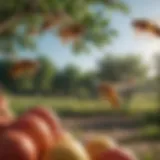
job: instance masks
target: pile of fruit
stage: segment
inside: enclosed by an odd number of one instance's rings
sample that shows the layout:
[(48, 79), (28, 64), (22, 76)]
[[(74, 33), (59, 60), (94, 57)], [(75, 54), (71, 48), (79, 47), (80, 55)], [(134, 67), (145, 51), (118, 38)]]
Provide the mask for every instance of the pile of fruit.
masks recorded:
[(0, 160), (134, 160), (136, 159), (132, 153), (121, 147), (112, 140), (105, 136), (95, 135), (91, 135), (85, 138), (81, 141), (77, 140), (72, 134), (63, 127), (59, 117), (58, 117), (56, 113), (50, 110), (45, 107), (39, 106), (30, 109), (24, 113), (24, 114), (17, 118), (12, 118), (9, 116), (0, 116)]

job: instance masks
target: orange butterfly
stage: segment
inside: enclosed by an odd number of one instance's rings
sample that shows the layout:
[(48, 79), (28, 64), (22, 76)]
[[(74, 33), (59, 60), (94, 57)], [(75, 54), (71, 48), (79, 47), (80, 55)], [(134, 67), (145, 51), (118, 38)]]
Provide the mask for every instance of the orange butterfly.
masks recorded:
[(39, 66), (39, 64), (37, 62), (29, 60), (22, 60), (17, 62), (11, 67), (11, 68), (9, 72), (9, 73), (13, 78), (17, 78), (21, 76), (22, 75), (27, 72), (31, 73), (35, 73), (35, 70), (36, 72)]
[(158, 37), (160, 37), (160, 27), (155, 27), (153, 31), (153, 34)]
[(132, 23), (133, 27), (138, 31), (142, 32), (151, 33), (155, 36), (159, 37), (160, 35), (160, 27), (155, 24), (154, 24), (147, 20), (142, 19), (140, 20), (134, 20)]
[(106, 99), (115, 107), (120, 107), (120, 102), (119, 97), (116, 91), (113, 87), (113, 86), (107, 83), (101, 83), (98, 87), (99, 92), (100, 96), (104, 98), (105, 99)]
[(70, 40), (76, 39), (81, 36), (84, 32), (84, 27), (81, 25), (77, 24), (74, 24), (70, 25), (66, 27), (64, 27), (60, 29), (60, 34), (59, 32), (60, 36), (64, 42)]
[(153, 31), (153, 30), (155, 26), (147, 20), (134, 20), (132, 23), (133, 27), (137, 29), (138, 30), (142, 31), (143, 32), (149, 31)]

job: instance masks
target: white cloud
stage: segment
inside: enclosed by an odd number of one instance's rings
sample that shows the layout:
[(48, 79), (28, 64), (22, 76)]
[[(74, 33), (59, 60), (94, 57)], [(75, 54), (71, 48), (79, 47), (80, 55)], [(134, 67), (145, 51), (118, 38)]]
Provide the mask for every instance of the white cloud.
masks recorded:
[(153, 76), (155, 71), (154, 70), (154, 55), (158, 53), (160, 54), (160, 39), (153, 37), (146, 37), (148, 36), (141, 38), (137, 41), (137, 46), (138, 44), (137, 48), (139, 52), (142, 56), (144, 63), (147, 63), (149, 66), (149, 76)]

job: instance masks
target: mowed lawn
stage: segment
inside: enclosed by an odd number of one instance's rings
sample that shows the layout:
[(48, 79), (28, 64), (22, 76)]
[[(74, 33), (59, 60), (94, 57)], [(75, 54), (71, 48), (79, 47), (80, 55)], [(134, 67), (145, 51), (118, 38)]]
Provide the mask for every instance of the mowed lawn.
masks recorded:
[[(106, 112), (119, 112), (119, 110), (113, 108), (107, 101), (95, 99), (82, 99), (67, 97), (55, 97), (49, 96), (45, 97), (41, 96), (16, 96), (10, 95), (9, 97), (10, 105), (17, 114), (21, 113), (28, 109), (28, 108), (33, 107), (36, 105), (43, 105), (47, 107), (51, 107), (58, 112), (68, 112), (89, 113)], [(158, 106), (158, 102), (155, 94), (138, 94), (136, 95), (135, 95), (131, 103), (130, 109), (129, 107), (127, 111), (130, 113), (150, 112), (154, 112)], [(123, 107), (122, 105), (122, 109), (123, 111)]]

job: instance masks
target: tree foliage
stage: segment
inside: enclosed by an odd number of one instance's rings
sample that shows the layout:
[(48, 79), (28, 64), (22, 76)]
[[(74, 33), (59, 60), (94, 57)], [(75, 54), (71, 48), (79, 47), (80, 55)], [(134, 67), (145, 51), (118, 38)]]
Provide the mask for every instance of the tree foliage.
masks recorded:
[(142, 77), (146, 75), (146, 67), (142, 62), (141, 58), (139, 56), (131, 55), (124, 56), (106, 55), (101, 61), (100, 59), (99, 66), (99, 75), (100, 79), (104, 80), (113, 81), (120, 81), (125, 80), (129, 78), (136, 77)]
[(137, 79), (144, 75), (146, 70), (144, 65), (138, 57), (128, 56), (123, 57), (116, 57), (102, 58), (99, 62), (99, 70), (93, 72), (93, 71), (82, 72), (77, 66), (73, 65), (69, 65), (64, 68), (58, 71), (55, 65), (51, 63), (49, 59), (44, 57), (40, 57), (36, 60), (40, 62), (40, 68), (38, 72), (32, 76), (25, 75), (25, 74), (17, 79), (13, 80), (8, 73), (9, 69), (14, 64), (9, 60), (0, 60), (0, 81), (6, 89), (11, 91), (15, 93), (28, 94), (38, 94), (36, 93), (43, 94), (49, 94), (71, 96), (82, 96), (86, 95), (86, 97), (97, 97), (97, 86), (96, 84), (97, 80), (102, 80), (115, 81), (119, 81), (127, 75), (136, 76)]
[(21, 48), (24, 49), (24, 48), (35, 49), (34, 45), (38, 37), (39, 39), (41, 35), (47, 31), (53, 32), (53, 35), (56, 32), (64, 41), (73, 40), (72, 43), (73, 50), (77, 52), (88, 48), (91, 44), (93, 45), (100, 46), (106, 43), (110, 42), (113, 35), (115, 35), (115, 30), (110, 27), (110, 13), (114, 11), (120, 11), (127, 12), (128, 10), (124, 3), (119, 0), (62, 0), (64, 1), (56, 0), (33, 0), (35, 1), (28, 0), (24, 0), (20, 1), (16, 0), (9, 0), (5, 4), (3, 0), (0, 3), (0, 47), (1, 53), (13, 53)]
[(40, 68), (36, 75), (34, 79), (34, 88), (36, 92), (48, 92), (50, 91), (51, 93), (52, 89), (52, 86), (51, 88), (53, 78), (55, 77), (56, 69), (56, 68), (53, 64), (48, 58), (44, 57), (39, 57), (38, 60), (39, 61), (41, 65), (40, 64)]
[(68, 65), (63, 71), (58, 72), (58, 73), (55, 78), (54, 81), (54, 88), (56, 92), (57, 90), (63, 94), (73, 95), (77, 88), (79, 79), (80, 77), (80, 71), (76, 66), (72, 65)]

